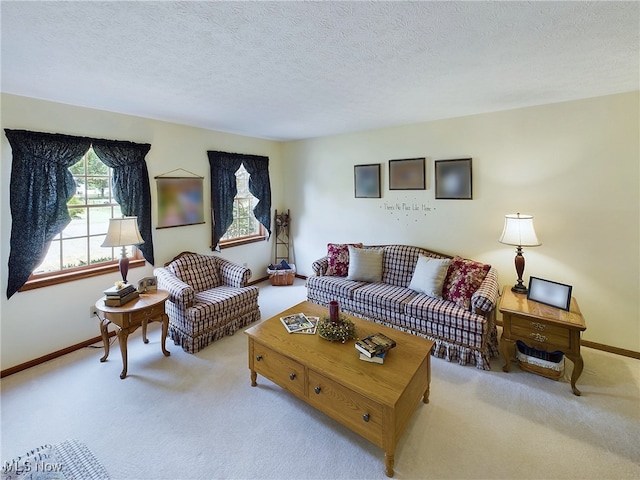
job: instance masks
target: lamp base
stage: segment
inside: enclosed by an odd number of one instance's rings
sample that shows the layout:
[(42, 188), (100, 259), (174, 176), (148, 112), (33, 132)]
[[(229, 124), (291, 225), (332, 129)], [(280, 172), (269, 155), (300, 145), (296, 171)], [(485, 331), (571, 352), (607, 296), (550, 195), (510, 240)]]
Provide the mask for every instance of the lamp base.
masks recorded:
[(527, 294), (528, 292), (528, 288), (521, 283), (518, 283), (512, 287), (511, 290), (512, 292), (520, 294)]

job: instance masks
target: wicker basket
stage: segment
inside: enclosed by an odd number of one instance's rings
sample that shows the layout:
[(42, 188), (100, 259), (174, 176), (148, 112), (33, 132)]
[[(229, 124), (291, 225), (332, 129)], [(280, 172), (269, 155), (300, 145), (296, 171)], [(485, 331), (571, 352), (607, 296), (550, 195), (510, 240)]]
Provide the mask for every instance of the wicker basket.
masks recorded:
[(564, 375), (564, 355), (560, 352), (544, 352), (528, 346), (521, 341), (517, 341), (516, 356), (519, 366), (522, 370), (549, 378), (557, 381)]
[(295, 265), (291, 264), (291, 268), (286, 270), (273, 270), (268, 268), (267, 272), (269, 275), (270, 281), (272, 286), (284, 286), (293, 285), (296, 271)]

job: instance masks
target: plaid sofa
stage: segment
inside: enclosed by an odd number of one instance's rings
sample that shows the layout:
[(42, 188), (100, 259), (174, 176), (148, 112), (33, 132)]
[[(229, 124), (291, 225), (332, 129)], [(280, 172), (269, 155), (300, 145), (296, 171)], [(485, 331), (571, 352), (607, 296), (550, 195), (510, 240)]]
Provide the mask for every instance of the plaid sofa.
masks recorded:
[(216, 256), (210, 256), (189, 252), (183, 252), (163, 267), (154, 269), (154, 274), (158, 278), (158, 287), (171, 293), (165, 307), (169, 318), (169, 336), (188, 353), (195, 353), (221, 337), (232, 334), (251, 323), (260, 319), (260, 312), (257, 300), (259, 291), (257, 287), (247, 286), (251, 273), (250, 269)]
[(327, 275), (328, 257), (323, 257), (313, 262), (312, 267), (315, 274), (307, 279), (307, 296), (309, 301), (326, 306), (332, 300), (337, 300), (342, 311), (397, 329), (435, 340), (433, 355), (463, 364), (472, 364), (481, 369), (490, 370), (490, 358), (498, 356), (498, 342), (495, 315), (499, 292), (497, 270), (491, 267), (479, 288), (472, 296), (470, 309), (465, 309), (450, 301), (431, 297), (408, 288), (419, 256), (424, 255), (436, 258), (452, 258), (419, 247), (400, 245), (374, 246), (383, 249), (382, 282), (366, 282), (349, 280), (345, 277)]

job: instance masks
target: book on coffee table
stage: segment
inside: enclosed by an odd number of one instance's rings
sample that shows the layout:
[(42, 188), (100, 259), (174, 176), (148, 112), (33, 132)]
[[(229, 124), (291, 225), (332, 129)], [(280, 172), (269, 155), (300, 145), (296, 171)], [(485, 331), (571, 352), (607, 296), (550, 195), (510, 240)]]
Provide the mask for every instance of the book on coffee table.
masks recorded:
[(360, 353), (359, 356), (360, 360), (366, 361), (372, 363), (383, 364), (388, 351), (384, 351), (386, 352), (383, 352), (373, 356), (374, 357), (369, 357), (363, 353)]
[(374, 334), (373, 334), (356, 341), (355, 346), (358, 351), (370, 358), (387, 351), (396, 346), (396, 341), (379, 332)]
[(304, 313), (298, 313), (279, 318), (289, 333), (295, 333), (300, 331), (314, 328), (313, 323), (308, 319)]

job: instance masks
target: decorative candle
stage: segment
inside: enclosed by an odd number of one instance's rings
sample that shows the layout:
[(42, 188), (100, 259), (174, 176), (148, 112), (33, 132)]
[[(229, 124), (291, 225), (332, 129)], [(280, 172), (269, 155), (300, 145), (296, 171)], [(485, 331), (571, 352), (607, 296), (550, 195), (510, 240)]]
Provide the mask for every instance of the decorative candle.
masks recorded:
[(330, 301), (329, 306), (329, 316), (330, 322), (334, 324), (338, 324), (339, 322), (339, 306), (338, 302), (334, 300), (335, 301)]

